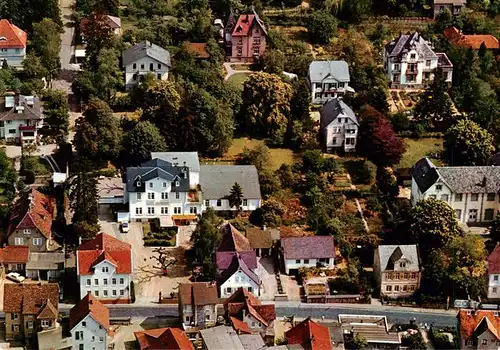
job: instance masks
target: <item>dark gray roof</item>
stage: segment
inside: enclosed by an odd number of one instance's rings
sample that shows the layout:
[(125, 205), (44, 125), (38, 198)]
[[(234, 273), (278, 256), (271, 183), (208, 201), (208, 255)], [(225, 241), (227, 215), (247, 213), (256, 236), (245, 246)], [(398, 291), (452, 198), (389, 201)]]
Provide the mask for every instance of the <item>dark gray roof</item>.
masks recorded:
[(438, 67), (447, 68), (452, 68), (453, 66), (453, 65), (445, 53), (436, 53), (436, 54), (438, 57)]
[(170, 67), (171, 65), (170, 53), (165, 49), (155, 44), (148, 41), (142, 41), (122, 52), (122, 58), (123, 66), (125, 67), (141, 58), (149, 57), (158, 61)]
[(26, 265), (26, 270), (60, 270), (63, 266), (65, 259), (65, 254), (62, 252), (30, 252), (29, 260)]
[(330, 100), (320, 108), (320, 115), (321, 127), (326, 127), (330, 124), (341, 114), (342, 114), (348, 117), (357, 125), (359, 125), (357, 118), (355, 114), (351, 108), (340, 99), (335, 98)]
[(405, 271), (419, 271), (419, 261), (417, 247), (416, 245), (380, 245), (377, 249), (377, 254), (379, 255), (381, 271), (389, 270), (390, 271), (394, 270), (394, 263), (403, 257), (407, 259)]
[(455, 193), (497, 193), (500, 189), (500, 167), (496, 166), (475, 166), (453, 167), (435, 167), (429, 159), (423, 158), (416, 163), (412, 170), (412, 177), (416, 182), (421, 192), (424, 193), (435, 183), (440, 179)]
[[(146, 181), (156, 178), (161, 178), (170, 182), (174, 181), (179, 181), (179, 186), (172, 186), (171, 191), (174, 192), (188, 192), (190, 188), (189, 179), (189, 167), (174, 166), (170, 163), (159, 159), (154, 159), (144, 163), (139, 167), (128, 167), (126, 171), (126, 184), (128, 192), (145, 192), (145, 181)], [(140, 187), (137, 182), (140, 178)]]
[[(31, 96), (26, 96), (20, 95), (15, 97), (9, 96), (5, 97), (11, 100), (11, 104), (4, 106), (3, 110), (0, 113), (0, 121), (15, 120), (37, 120), (42, 119), (42, 112), (40, 103), (39, 98)], [(14, 104), (12, 107), (12, 102)]]
[(316, 82), (324, 80), (326, 77), (331, 76), (338, 81), (343, 82), (350, 82), (349, 68), (347, 62), (343, 61), (312, 61), (309, 67), (309, 77), (312, 82)]
[(400, 59), (408, 52), (414, 48), (417, 52), (420, 60), (425, 59), (438, 58), (424, 38), (421, 37), (418, 32), (411, 34), (403, 34), (386, 45), (386, 51), (390, 57), (396, 57)]
[(239, 270), (243, 271), (244, 273), (258, 285), (260, 284), (260, 280), (256, 273), (253, 272), (239, 255), (240, 254), (236, 254), (228, 268), (223, 271), (220, 276), (219, 281), (219, 286), (224, 283)]
[(175, 165), (176, 164), (180, 166), (184, 164), (189, 167), (191, 171), (200, 172), (200, 166), (198, 154), (197, 152), (151, 152), (151, 159), (158, 158), (171, 163)]
[(201, 190), (205, 199), (220, 199), (229, 195), (234, 183), (238, 183), (242, 187), (243, 193), (243, 197), (246, 199), (261, 199), (259, 179), (257, 170), (254, 165), (201, 165), (200, 180)]

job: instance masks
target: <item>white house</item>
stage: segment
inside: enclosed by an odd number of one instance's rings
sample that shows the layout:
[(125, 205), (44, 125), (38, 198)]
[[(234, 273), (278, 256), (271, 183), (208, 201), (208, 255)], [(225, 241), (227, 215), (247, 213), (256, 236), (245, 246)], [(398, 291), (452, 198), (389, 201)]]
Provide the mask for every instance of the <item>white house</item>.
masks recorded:
[(320, 131), (324, 146), (327, 152), (330, 152), (334, 150), (342, 150), (345, 152), (355, 151), (359, 124), (356, 116), (352, 109), (339, 98), (333, 98), (321, 107), (320, 111)]
[(72, 348), (76, 350), (92, 349), (101, 350), (107, 349), (108, 343), (108, 332), (110, 328), (109, 311), (107, 307), (89, 293), (88, 292), (70, 311), (70, 328)]
[(332, 236), (306, 236), (304, 237), (290, 237), (281, 239), (281, 248), (280, 253), (283, 259), (286, 274), (297, 272), (300, 267), (317, 267), (334, 268), (334, 262), (335, 254), (334, 241)]
[(21, 95), (17, 96), (6, 96), (4, 105), (0, 112), (0, 139), (4, 139), (9, 142), (14, 142), (24, 144), (37, 143), (39, 139), (38, 131), (43, 125), (43, 117), (41, 108), (39, 98), (32, 96), (26, 96)]
[(132, 254), (130, 244), (121, 241), (105, 233), (99, 233), (95, 238), (82, 244), (77, 251), (77, 269), (78, 281), (80, 285), (80, 295), (85, 296), (90, 292), (94, 297), (105, 303), (130, 303), (131, 298), (130, 291), (130, 286), (132, 269)]
[(122, 64), (125, 71), (125, 88), (128, 89), (139, 82), (142, 76), (148, 73), (152, 73), (157, 79), (166, 80), (168, 79), (168, 72), (171, 65), (170, 53), (165, 49), (155, 44), (148, 41), (142, 41), (122, 52)]
[(453, 66), (445, 53), (435, 53), (429, 43), (416, 32), (412, 34), (403, 34), (386, 45), (383, 56), (384, 68), (390, 83), (390, 87), (395, 89), (416, 88), (422, 88), (430, 84), (433, 80), (436, 69), (440, 68), (445, 78), (446, 82), (451, 84)]
[(126, 173), (126, 182), (124, 190), (124, 201), (129, 203), (130, 219), (135, 221), (155, 218), (159, 218), (161, 226), (170, 226), (188, 221), (194, 221), (209, 205), (218, 211), (225, 211), (236, 210), (235, 206), (230, 208), (227, 197), (236, 182), (242, 187), (242, 211), (253, 211), (261, 206), (261, 197), (258, 173), (254, 165), (235, 166), (231, 165), (200, 165), (197, 152), (161, 152), (152, 154), (153, 159), (142, 164), (138, 167), (128, 167)]
[(488, 282), (487, 297), (491, 299), (500, 299), (500, 245), (497, 245), (490, 255), (488, 257)]
[(8, 20), (6, 19), (0, 19), (0, 67), (2, 67), (5, 61), (9, 67), (20, 68), (22, 67), (22, 63), (26, 55), (27, 34), (22, 30)]
[(238, 288), (242, 288), (256, 295), (260, 295), (260, 284), (261, 282), (257, 274), (252, 271), (241, 257), (236, 254), (228, 268), (222, 271), (218, 280), (221, 298), (226, 298), (235, 292)]
[(431, 198), (443, 200), (453, 208), (458, 221), (469, 224), (486, 223), (491, 222), (500, 208), (499, 200), (500, 180), (500, 167), (494, 166), (440, 167), (436, 167), (428, 158), (421, 158), (413, 167), (411, 171), (412, 180), (411, 193), (411, 203), (413, 207), (421, 200)]
[(308, 77), (312, 96), (312, 104), (323, 104), (331, 99), (339, 96), (343, 96), (346, 92), (355, 92), (349, 85), (350, 79), (348, 63), (344, 61), (312, 61), (309, 67)]

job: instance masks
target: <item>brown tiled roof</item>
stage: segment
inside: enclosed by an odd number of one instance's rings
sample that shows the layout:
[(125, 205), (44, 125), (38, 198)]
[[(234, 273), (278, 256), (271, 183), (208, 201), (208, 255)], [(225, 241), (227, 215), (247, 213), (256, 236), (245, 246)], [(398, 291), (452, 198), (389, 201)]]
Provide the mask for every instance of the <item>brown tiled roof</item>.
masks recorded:
[(59, 292), (59, 286), (55, 283), (24, 283), (20, 284), (4, 284), (4, 312), (28, 314), (38, 315), (44, 308), (44, 307), (49, 299), (53, 307), (57, 310), (58, 306)]
[(15, 203), (9, 223), (9, 235), (17, 229), (38, 229), (46, 238), (50, 238), (52, 225), (54, 206), (53, 199), (33, 188), (29, 191), (24, 192), (20, 198)]
[(489, 255), (487, 259), (488, 263), (488, 273), (491, 274), (500, 274), (500, 245), (497, 245), (490, 255)]
[(142, 331), (134, 332), (134, 334), (141, 350), (194, 350), (194, 347), (187, 336), (184, 331), (176, 328), (159, 328), (157, 329), (153, 329)]
[(104, 328), (108, 330), (110, 326), (109, 317), (109, 312), (108, 308), (93, 296), (89, 292), (85, 297), (78, 302), (70, 311), (70, 329), (72, 329), (82, 321), (86, 317), (89, 315), (98, 323)]
[(195, 282), (193, 283), (184, 283), (179, 285), (179, 291), (183, 305), (211, 305), (218, 304), (219, 300), (218, 295), (217, 288), (216, 284), (211, 283), (207, 282)]
[(193, 54), (198, 58), (209, 58), (210, 56), (206, 49), (206, 43), (187, 43), (186, 46), (187, 50)]
[(466, 35), (461, 33), (461, 31), (454, 27), (451, 27), (444, 30), (443, 34), (453, 45), (466, 47), (470, 48), (474, 50), (479, 50), (483, 42), (487, 49), (499, 49), (499, 41), (495, 36), (487, 34), (482, 34)]
[(306, 237), (290, 237), (281, 239), (281, 243), (284, 253), (284, 257), (286, 260), (291, 259), (307, 259), (330, 258), (335, 257), (334, 241), (332, 236), (308, 236)]
[(247, 238), (241, 233), (230, 223), (225, 223), (221, 228), (221, 232), (222, 238), (217, 251), (227, 251), (232, 252), (236, 251), (240, 252), (253, 250), (252, 249), (249, 242)]
[(287, 344), (293, 345), (298, 344), (302, 345), (305, 349), (312, 350), (328, 350), (333, 349), (328, 327), (322, 326), (307, 318), (303, 321), (292, 328), (285, 333)]
[(255, 227), (251, 227), (246, 230), (246, 237), (250, 244), (253, 249), (262, 248), (271, 248), (273, 243), (270, 230), (263, 230), (259, 228)]
[(58, 317), (58, 310), (53, 305), (49, 298), (46, 303), (43, 307), (37, 317), (37, 319), (53, 319)]
[(29, 246), (7, 246), (0, 249), (0, 263), (4, 264), (13, 263), (24, 263), (24, 264), (28, 262), (29, 254)]
[[(494, 311), (484, 310), (460, 310), (458, 314), (459, 324), (459, 331), (462, 339), (468, 339), (472, 337), (479, 326), (484, 327), (490, 330), (495, 336), (499, 341), (500, 339), (499, 335), (500, 331), (500, 317), (494, 316)], [(470, 315), (466, 314), (470, 311)]]

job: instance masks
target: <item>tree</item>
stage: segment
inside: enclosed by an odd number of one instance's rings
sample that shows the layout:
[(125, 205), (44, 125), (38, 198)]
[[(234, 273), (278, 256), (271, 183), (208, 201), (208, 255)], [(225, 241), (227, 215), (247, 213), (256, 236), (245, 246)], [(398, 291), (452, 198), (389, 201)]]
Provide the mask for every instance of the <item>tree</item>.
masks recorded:
[(41, 59), (37, 54), (33, 53), (28, 53), (22, 63), (23, 67), (23, 74), (29, 79), (41, 79), (48, 76), (48, 71), (43, 65)]
[(497, 214), (494, 220), (491, 225), (490, 232), (490, 239), (497, 243), (500, 242), (500, 214)]
[(270, 158), (270, 152), (268, 147), (263, 144), (258, 144), (252, 149), (245, 147), (244, 148), (239, 160), (238, 163), (243, 164), (250, 164), (255, 166), (259, 172), (263, 170), (269, 166)]
[(113, 49), (102, 49), (99, 53), (97, 60), (98, 68), (94, 73), (93, 80), (93, 85), (98, 98), (102, 99), (108, 102), (113, 98), (116, 92), (122, 86), (122, 73), (120, 68), (118, 52)]
[(277, 227), (281, 225), (283, 215), (285, 214), (285, 208), (280, 202), (273, 198), (271, 198), (265, 201), (264, 201), (261, 207), (253, 211), (250, 216), (250, 222), (254, 225), (262, 227), (262, 226)]
[(96, 11), (100, 12), (114, 16), (118, 16), (119, 12), (119, 0), (78, 0), (76, 3), (76, 8), (81, 14), (85, 16), (89, 15), (93, 12)]
[(409, 334), (403, 337), (402, 340), (402, 345), (408, 348), (408, 349), (417, 350), (426, 350), (427, 348), (426, 344), (420, 332), (418, 330), (417, 333), (413, 334)]
[(138, 165), (150, 159), (151, 152), (163, 152), (168, 150), (164, 139), (155, 125), (148, 121), (141, 121), (134, 126), (133, 129), (124, 136), (123, 145), (125, 163), (131, 165)]
[(449, 165), (462, 166), (485, 165), (495, 150), (493, 136), (471, 120), (466, 119), (460, 121), (455, 125), (449, 128), (445, 134), (444, 139), (444, 148)]
[(284, 141), (286, 132), (288, 125), (288, 119), (290, 111), (290, 103), (292, 96), (292, 89), (291, 85), (282, 81), (278, 76), (266, 73), (253, 73), (244, 84), (243, 97), (243, 105), (240, 112), (239, 121), (240, 128), (249, 133), (270, 138), (269, 141), (276, 145), (281, 145)]
[(60, 62), (59, 55), (61, 48), (61, 36), (62, 30), (59, 24), (48, 18), (44, 18), (41, 22), (33, 24), (33, 35), (31, 41), (30, 41), (34, 50), (40, 59), (43, 66), (47, 71), (47, 79), (50, 81), (57, 73), (60, 67)]
[(85, 171), (81, 171), (76, 175), (71, 184), (70, 194), (71, 206), (73, 213), (72, 221), (75, 231), (79, 237), (90, 239), (94, 237), (99, 232), (100, 228), (98, 218), (98, 203), (97, 180), (93, 175)]
[(346, 21), (350, 23), (359, 23), (362, 19), (362, 17), (371, 13), (372, 0), (357, 0), (353, 1), (342, 1), (342, 5), (340, 8), (339, 18)]
[(441, 69), (438, 69), (434, 75), (434, 79), (430, 86), (422, 93), (418, 102), (415, 108), (415, 120), (418, 122), (423, 123), (430, 128), (436, 128), (439, 130), (446, 130), (450, 125), (453, 113), (452, 112), (452, 103), (446, 91), (448, 87)]
[(88, 17), (82, 29), (82, 35), (84, 36), (87, 43), (86, 50), (86, 66), (92, 71), (96, 71), (99, 67), (98, 59), (102, 49), (111, 47), (113, 43), (113, 33), (107, 22), (106, 16), (101, 12), (97, 12), (93, 11)]
[(243, 190), (241, 186), (236, 182), (235, 182), (230, 191), (230, 193), (228, 197), (229, 204), (231, 208), (235, 207), (238, 213), (241, 211), (242, 202), (243, 198)]
[(409, 212), (408, 227), (408, 231), (414, 241), (420, 245), (420, 250), (424, 260), (433, 249), (439, 249), (444, 247), (451, 242), (453, 238), (461, 236), (462, 232), (458, 225), (454, 210), (445, 202), (437, 199), (429, 198), (418, 202)]
[(221, 236), (218, 227), (222, 221), (218, 218), (213, 208), (207, 208), (206, 212), (204, 213), (191, 237), (191, 241), (193, 244), (193, 249), (196, 263), (200, 266), (200, 271), (198, 279), (201, 281), (212, 281), (215, 279), (217, 271), (217, 267), (213, 258), (216, 249), (220, 242)]
[(364, 349), (368, 347), (368, 343), (365, 338), (356, 333), (346, 342), (346, 349), (353, 350), (360, 350)]
[(270, 49), (265, 52), (262, 58), (262, 67), (265, 72), (273, 74), (282, 74), (284, 70), (285, 60), (285, 56), (281, 51), (277, 50)]
[(310, 41), (314, 44), (324, 45), (329, 43), (332, 37), (335, 35), (337, 27), (337, 23), (334, 17), (330, 14), (324, 11), (315, 11), (309, 18), (307, 24), (307, 28), (309, 36)]
[(399, 163), (406, 147), (403, 142), (395, 133), (390, 122), (379, 112), (370, 106), (366, 106), (360, 114), (360, 123), (357, 146), (357, 151), (362, 155), (366, 157), (378, 166), (385, 166)]
[(64, 141), (68, 134), (69, 128), (69, 113), (68, 96), (63, 90), (48, 90), (45, 96), (46, 100), (44, 107), (45, 122), (48, 126), (47, 133), (56, 138), (57, 143)]

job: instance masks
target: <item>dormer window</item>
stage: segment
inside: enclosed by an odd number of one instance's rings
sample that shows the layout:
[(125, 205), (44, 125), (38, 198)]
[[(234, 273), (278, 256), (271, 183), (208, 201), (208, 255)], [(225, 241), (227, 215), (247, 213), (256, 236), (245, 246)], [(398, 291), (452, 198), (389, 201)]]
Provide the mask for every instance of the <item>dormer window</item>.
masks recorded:
[(406, 267), (406, 263), (405, 262), (401, 262), (400, 265), (401, 268), (405, 268)]
[(175, 181), (175, 186), (179, 186), (180, 184), (180, 182), (179, 181)]
[(442, 190), (442, 185), (436, 185), (436, 190), (439, 190), (437, 191)]

